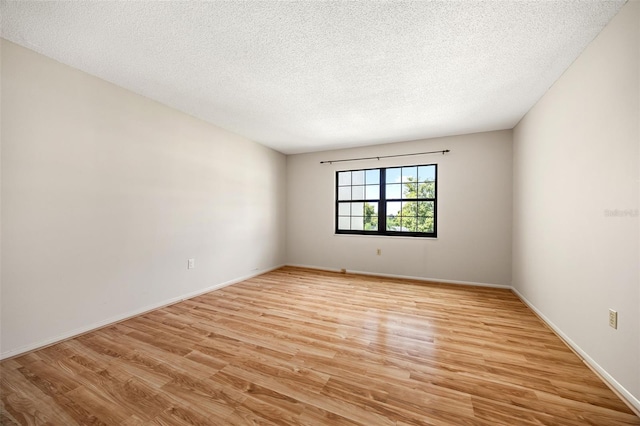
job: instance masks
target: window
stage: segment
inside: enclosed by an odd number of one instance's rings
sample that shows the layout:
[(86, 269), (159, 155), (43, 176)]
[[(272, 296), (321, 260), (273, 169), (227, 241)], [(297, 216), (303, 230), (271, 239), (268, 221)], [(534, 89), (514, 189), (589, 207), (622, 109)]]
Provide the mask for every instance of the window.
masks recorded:
[(437, 164), (342, 171), (336, 172), (336, 234), (420, 236), (424, 237), (436, 237), (437, 202), (436, 198)]

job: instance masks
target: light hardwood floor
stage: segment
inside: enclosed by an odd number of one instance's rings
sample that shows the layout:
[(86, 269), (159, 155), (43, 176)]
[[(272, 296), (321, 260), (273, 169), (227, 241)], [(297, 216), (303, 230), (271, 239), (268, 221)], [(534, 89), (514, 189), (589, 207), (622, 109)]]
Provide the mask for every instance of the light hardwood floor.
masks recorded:
[(244, 424), (277, 425), (408, 425), (423, 424), (446, 425), (640, 425), (640, 419), (509, 290), (404, 281), (315, 271), (287, 267), (1, 363), (1, 424), (211, 425)]

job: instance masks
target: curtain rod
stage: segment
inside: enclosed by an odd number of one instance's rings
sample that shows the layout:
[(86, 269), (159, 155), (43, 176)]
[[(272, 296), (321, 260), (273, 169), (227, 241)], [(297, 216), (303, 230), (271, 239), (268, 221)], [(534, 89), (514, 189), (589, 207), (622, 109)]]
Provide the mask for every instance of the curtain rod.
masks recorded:
[(379, 160), (383, 158), (403, 157), (408, 156), (423, 155), (441, 153), (443, 154), (451, 152), (449, 149), (446, 150), (434, 151), (424, 152), (405, 154), (389, 155), (381, 156), (367, 157), (347, 159), (335, 160), (324, 161), (320, 161), (320, 164), (331, 164), (341, 162), (345, 162), (367, 160)]

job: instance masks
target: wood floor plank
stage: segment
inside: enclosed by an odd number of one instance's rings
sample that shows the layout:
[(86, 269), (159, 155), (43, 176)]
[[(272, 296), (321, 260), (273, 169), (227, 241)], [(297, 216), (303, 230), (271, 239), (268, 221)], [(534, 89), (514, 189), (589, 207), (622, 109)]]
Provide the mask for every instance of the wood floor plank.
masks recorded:
[[(2, 411), (6, 413), (3, 417), (8, 417), (22, 425), (57, 424), (74, 424), (73, 418), (69, 414), (62, 405), (44, 392), (35, 384), (25, 377), (19, 369), (7, 371), (2, 371), (0, 375), (0, 379), (3, 383), (2, 388)], [(47, 386), (50, 390), (51, 385)]]
[(292, 267), (286, 267), (86, 334), (0, 363), (0, 424), (5, 425), (249, 425), (596, 425), (640, 425), (640, 419), (525, 305), (509, 290), (333, 273)]
[(158, 416), (149, 424), (153, 425), (168, 426), (209, 426), (217, 423), (211, 421), (207, 415), (202, 415), (193, 409), (184, 407), (178, 404), (179, 405), (173, 405)]

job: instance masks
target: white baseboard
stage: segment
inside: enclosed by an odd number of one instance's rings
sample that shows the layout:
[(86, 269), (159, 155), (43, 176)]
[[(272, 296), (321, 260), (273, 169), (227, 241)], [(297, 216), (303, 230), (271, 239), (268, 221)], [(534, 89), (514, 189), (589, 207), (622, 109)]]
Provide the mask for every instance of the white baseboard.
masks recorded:
[(594, 360), (590, 356), (547, 317), (539, 310), (523, 295), (515, 288), (511, 290), (532, 310), (569, 346), (579, 355), (588, 366), (592, 369), (611, 387), (620, 394), (637, 414), (640, 415), (640, 400), (636, 397), (617, 381), (602, 367)]
[(60, 334), (49, 339), (20, 347), (15, 349), (0, 353), (0, 360), (17, 356), (21, 354), (46, 347), (116, 323), (177, 303), (230, 285), (235, 284), (282, 267), (285, 265), (279, 265), (277, 266), (256, 271), (250, 274), (221, 283), (216, 284), (209, 287), (185, 294), (154, 304), (120, 315)]
[[(394, 274), (378, 273), (365, 271), (351, 270), (347, 270), (347, 273), (362, 275), (376, 276), (379, 277), (405, 279), (435, 283), (454, 284), (458, 285), (477, 286), (494, 288), (509, 289), (513, 288), (509, 285), (505, 285), (486, 283), (444, 279), (434, 278), (429, 278)], [(341, 270), (332, 268), (314, 266), (297, 264), (288, 264), (285, 266), (299, 267), (324, 271), (337, 272), (341, 272)]]

